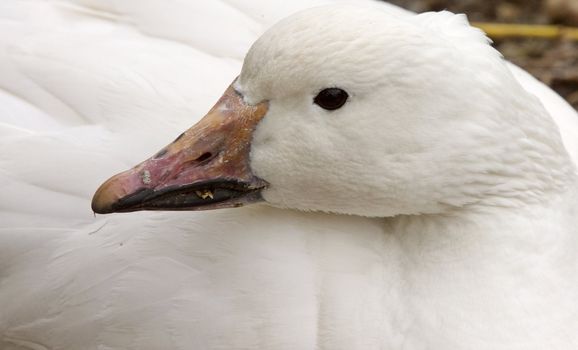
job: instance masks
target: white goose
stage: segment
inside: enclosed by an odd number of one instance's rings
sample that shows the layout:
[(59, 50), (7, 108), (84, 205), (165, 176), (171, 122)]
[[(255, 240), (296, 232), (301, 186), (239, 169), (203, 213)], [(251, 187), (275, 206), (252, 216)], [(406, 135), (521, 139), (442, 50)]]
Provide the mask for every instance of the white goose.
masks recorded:
[[(413, 16), (370, 3), (308, 10), (276, 24), (251, 48), (241, 71), (237, 59), (262, 26), (241, 12), (257, 14), (258, 3), (216, 2), (212, 5), (156, 1), (140, 5), (128, 1), (98, 5), (94, 2), (25, 2), (0, 5), (0, 85), (8, 92), (1, 95), (0, 179), (2, 184), (0, 215), (0, 349), (575, 349), (578, 345), (578, 252), (576, 173), (569, 154), (577, 161), (578, 115), (559, 97), (524, 72), (506, 65), (478, 31), (469, 27), (463, 17), (444, 13)], [(174, 136), (213, 102), (239, 69), (241, 74), (216, 109), (204, 121), (205, 129), (193, 128), (156, 158), (107, 182), (92, 202), (97, 211), (130, 210), (146, 207), (219, 206), (258, 199), (257, 192), (269, 204), (197, 213), (146, 212), (93, 217), (88, 208), (92, 188), (111, 173), (126, 168)], [(250, 135), (228, 130), (214, 119), (224, 117), (235, 124), (241, 116)], [(212, 33), (199, 38), (189, 29), (198, 23)], [(269, 1), (268, 21), (303, 5), (274, 13)], [(216, 15), (225, 16), (224, 27), (208, 26)], [(193, 184), (188, 195), (174, 187)], [(142, 187), (149, 196), (130, 196)], [(218, 162), (227, 160), (238, 166), (226, 168)], [(205, 162), (182, 165), (202, 156)], [(241, 152), (231, 155), (231, 145)]]

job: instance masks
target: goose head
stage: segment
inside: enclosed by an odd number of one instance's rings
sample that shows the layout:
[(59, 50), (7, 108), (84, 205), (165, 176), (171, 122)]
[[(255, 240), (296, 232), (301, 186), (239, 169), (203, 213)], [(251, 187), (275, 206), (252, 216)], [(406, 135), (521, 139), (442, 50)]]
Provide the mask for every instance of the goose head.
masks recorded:
[(402, 214), (445, 213), (474, 206), (517, 206), (540, 200), (564, 187), (573, 170), (555, 125), (537, 100), (524, 91), (511, 74), (499, 54), (491, 48), (483, 33), (469, 26), (464, 16), (447, 12), (397, 17), (378, 9), (347, 6), (330, 6), (306, 10), (281, 21), (264, 34), (247, 53), (241, 73), (206, 117), (154, 156), (132, 169), (111, 178), (99, 188), (93, 199), (93, 210), (98, 213), (141, 210), (193, 210), (231, 207), (261, 201), (277, 207), (358, 215), (387, 217)]

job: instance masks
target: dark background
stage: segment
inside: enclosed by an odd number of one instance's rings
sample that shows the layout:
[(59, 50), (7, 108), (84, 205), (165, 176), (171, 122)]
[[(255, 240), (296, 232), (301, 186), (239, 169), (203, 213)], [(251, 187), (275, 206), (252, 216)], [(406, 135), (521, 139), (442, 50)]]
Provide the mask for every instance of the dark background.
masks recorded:
[[(387, 0), (389, 2), (417, 12), (447, 10), (457, 13), (466, 13), (470, 21), (502, 23), (553, 24), (578, 27), (578, 0)], [(578, 109), (578, 41), (567, 39), (515, 38), (501, 39), (492, 38), (496, 47), (502, 52), (507, 59), (521, 66), (538, 78), (549, 85)]]

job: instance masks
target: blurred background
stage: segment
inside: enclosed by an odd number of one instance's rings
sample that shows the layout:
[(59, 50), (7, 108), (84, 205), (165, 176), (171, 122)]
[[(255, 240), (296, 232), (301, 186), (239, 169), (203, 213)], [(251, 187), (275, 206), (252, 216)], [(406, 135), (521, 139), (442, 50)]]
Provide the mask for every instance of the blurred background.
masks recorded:
[[(389, 0), (387, 1), (417, 12), (447, 10), (457, 13), (467, 13), (470, 22), (512, 23), (510, 24), (559, 25), (578, 28), (578, 0)], [(507, 59), (521, 66), (554, 89), (578, 110), (578, 38), (574, 37), (544, 38), (536, 38), (531, 29), (529, 34), (524, 36), (503, 38), (492, 37), (495, 47), (504, 54)], [(536, 34), (541, 30), (536, 27)]]

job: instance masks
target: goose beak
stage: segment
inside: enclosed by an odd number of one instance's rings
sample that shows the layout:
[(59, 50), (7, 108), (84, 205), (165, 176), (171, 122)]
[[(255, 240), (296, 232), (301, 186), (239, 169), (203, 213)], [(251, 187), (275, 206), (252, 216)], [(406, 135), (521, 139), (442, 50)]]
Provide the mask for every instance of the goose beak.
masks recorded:
[(261, 201), (261, 190), (267, 186), (266, 182), (252, 174), (249, 164), (250, 145), (253, 131), (269, 109), (266, 101), (252, 107), (245, 103), (242, 97), (231, 85), (217, 103), (202, 120), (179, 136), (176, 140), (148, 159), (131, 169), (114, 176), (101, 185), (94, 195), (92, 202), (92, 208), (95, 213), (129, 212), (143, 210), (203, 210), (241, 206), (248, 203)]

